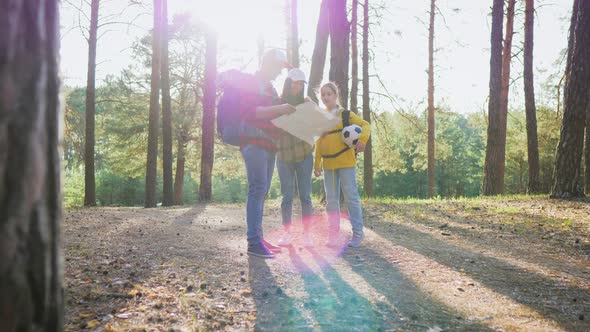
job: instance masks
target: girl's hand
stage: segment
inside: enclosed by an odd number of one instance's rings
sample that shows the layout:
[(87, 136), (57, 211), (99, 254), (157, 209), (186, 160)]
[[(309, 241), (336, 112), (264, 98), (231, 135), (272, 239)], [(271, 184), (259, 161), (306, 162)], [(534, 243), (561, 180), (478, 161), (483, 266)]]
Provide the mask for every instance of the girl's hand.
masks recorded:
[(307, 96), (303, 99), (307, 102), (313, 102), (313, 100), (308, 96)]
[(357, 142), (355, 150), (360, 153), (360, 152), (364, 152), (365, 151), (365, 147), (367, 147), (363, 143), (359, 141), (360, 142)]
[(314, 173), (316, 177), (320, 177), (322, 173), (323, 172), (319, 169), (316, 169), (315, 171), (314, 169)]

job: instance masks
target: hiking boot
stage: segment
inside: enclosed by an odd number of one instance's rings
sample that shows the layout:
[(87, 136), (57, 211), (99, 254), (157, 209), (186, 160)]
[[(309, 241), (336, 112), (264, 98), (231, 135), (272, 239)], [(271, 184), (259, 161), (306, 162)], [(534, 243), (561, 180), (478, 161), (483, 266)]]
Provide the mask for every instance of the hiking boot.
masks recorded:
[(351, 241), (348, 244), (349, 247), (353, 247), (354, 248), (360, 247), (362, 241), (364, 237), (364, 234), (362, 233), (353, 233)]
[(256, 243), (254, 244), (249, 244), (248, 247), (247, 254), (253, 256), (264, 258), (274, 258), (275, 256), (272, 252), (265, 247), (262, 243)]
[(281, 238), (279, 239), (278, 244), (280, 246), (290, 246), (292, 242), (294, 237), (292, 233), (289, 231), (285, 231)]
[(314, 243), (311, 235), (309, 232), (305, 232), (303, 235), (303, 246), (309, 248), (310, 248), (314, 247)]
[(263, 239), (262, 238), (261, 242), (264, 247), (274, 254), (279, 253), (282, 251), (281, 247), (276, 246), (271, 244)]

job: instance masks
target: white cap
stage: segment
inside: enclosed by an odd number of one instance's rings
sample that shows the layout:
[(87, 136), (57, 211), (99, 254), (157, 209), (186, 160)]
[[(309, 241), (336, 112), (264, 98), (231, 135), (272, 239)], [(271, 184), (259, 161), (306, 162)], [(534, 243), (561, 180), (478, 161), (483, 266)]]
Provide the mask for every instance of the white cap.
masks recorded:
[(287, 68), (291, 68), (291, 66), (288, 62), (287, 56), (285, 52), (279, 49), (271, 49), (266, 52), (265, 53), (263, 57), (263, 63), (272, 62), (270, 63), (278, 64), (282, 66)]
[(305, 73), (300, 69), (298, 68), (294, 68), (290, 70), (289, 69), (288, 75), (287, 77), (293, 81), (300, 81), (307, 82)]

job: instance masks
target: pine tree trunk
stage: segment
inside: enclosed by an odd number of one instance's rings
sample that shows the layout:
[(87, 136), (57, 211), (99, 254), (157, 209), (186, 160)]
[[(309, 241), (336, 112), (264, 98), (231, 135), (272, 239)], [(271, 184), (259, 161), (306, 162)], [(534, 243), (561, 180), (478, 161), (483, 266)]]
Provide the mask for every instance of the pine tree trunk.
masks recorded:
[(58, 2), (54, 0), (31, 2), (11, 0), (0, 2), (0, 86), (0, 173), (0, 276), (0, 331), (63, 331), (63, 291), (60, 228), (62, 214), (60, 133), (59, 82), (58, 74), (59, 40)]
[(84, 206), (96, 206), (95, 163), (95, 83), (96, 61), (97, 38), (98, 22), (99, 0), (92, 0), (91, 5), (91, 18), (90, 23), (88, 44), (89, 46), (88, 59), (86, 97), (86, 112), (85, 143), (85, 151), (84, 155), (85, 165), (85, 191)]
[(540, 192), (539, 171), (539, 157), (536, 112), (534, 85), (533, 60), (534, 14), (534, 0), (526, 0), (525, 15), (525, 30), (524, 53), (524, 86), (525, 102), (526, 118), (527, 140), (528, 170), (528, 193), (533, 194)]
[(489, 85), (490, 87), (488, 109), (488, 124), (486, 154), (484, 172), (483, 195), (497, 195), (503, 193), (504, 158), (506, 127), (502, 128), (501, 100), (502, 82), (502, 28), (504, 0), (493, 0), (492, 17), (491, 45), (490, 64), (490, 78)]
[(349, 90), (348, 90), (350, 47), (350, 23), (347, 18), (347, 0), (329, 0), (330, 17), (329, 21), (330, 29), (330, 48), (331, 52), (330, 63), (329, 79), (338, 86), (340, 94), (340, 102), (342, 107), (348, 108), (348, 104)]
[(329, 0), (322, 0), (320, 10), (316, 32), (316, 38), (312, 58), (307, 95), (314, 101), (317, 103), (319, 102), (317, 93), (319, 92), (320, 85), (323, 79), (323, 75), (326, 61), (327, 49), (328, 41), (330, 33), (329, 16)]
[(290, 64), (291, 63), (292, 59), (292, 37), (291, 28), (292, 30), (291, 21), (291, 0), (284, 0), (284, 7), (283, 5), (285, 24), (285, 31), (286, 39), (285, 37), (286, 45), (287, 60)]
[(436, 7), (435, 0), (431, 0), (429, 27), (429, 52), (428, 75), (428, 144), (427, 148), (428, 152), (428, 164), (427, 168), (428, 178), (428, 197), (431, 198), (435, 196), (435, 121), (434, 98), (434, 34), (435, 12)]
[(589, 103), (589, 107), (586, 112), (586, 125), (585, 132), (584, 155), (584, 171), (585, 169), (584, 178), (584, 191), (586, 195), (590, 193), (590, 101)]
[(559, 143), (557, 149), (555, 169), (555, 180), (551, 196), (553, 198), (583, 197), (583, 191), (579, 185), (580, 169), (584, 138), (584, 130), (590, 98), (590, 62), (590, 2), (586, 1), (575, 0), (572, 15), (571, 31), (568, 49), (568, 59), (566, 67), (566, 78), (564, 92), (564, 110)]
[[(370, 101), (369, 78), (369, 51), (368, 47), (369, 41), (369, 0), (365, 0), (363, 11), (363, 31), (362, 50), (363, 90), (363, 118), (370, 123), (371, 121)], [(365, 148), (364, 157), (364, 190), (367, 197), (373, 197), (373, 175), (374, 175), (372, 159), (372, 139), (370, 138)]]
[(178, 134), (176, 167), (174, 189), (175, 197), (174, 201), (175, 205), (183, 205), (184, 170), (185, 168), (185, 150), (186, 140), (182, 136)]
[(354, 113), (358, 113), (358, 79), (359, 81), (358, 72), (358, 0), (352, 0), (351, 34), (351, 81), (350, 104), (350, 110), (354, 112)]
[(205, 83), (203, 101), (202, 141), (201, 172), (201, 179), (199, 189), (199, 199), (201, 202), (206, 201), (210, 201), (212, 196), (212, 171), (214, 159), (214, 136), (215, 116), (216, 94), (216, 86), (215, 86), (217, 66), (217, 41), (216, 36), (212, 33), (208, 33), (206, 44), (206, 64), (204, 77)]
[(170, 90), (169, 59), (168, 44), (169, 45), (167, 7), (167, 0), (162, 0), (162, 27), (161, 31), (162, 51), (161, 77), (162, 83), (162, 117), (163, 125), (162, 129), (163, 143), (163, 193), (162, 206), (171, 206), (174, 204), (173, 181), (173, 175), (172, 130), (172, 116)]
[(293, 66), (298, 68), (300, 65), (299, 47), (298, 24), (298, 20), (297, 11), (298, 5), (297, 0), (291, 0), (291, 13), (290, 17), (291, 21), (291, 58), (290, 62)]
[(158, 145), (159, 121), (159, 104), (160, 82), (161, 58), (160, 34), (162, 19), (161, 21), (162, 0), (154, 0), (154, 23), (152, 42), (152, 63), (151, 86), (149, 122), (147, 160), (146, 171), (146, 175), (145, 208), (156, 207), (157, 203), (156, 189), (157, 187), (157, 167)]

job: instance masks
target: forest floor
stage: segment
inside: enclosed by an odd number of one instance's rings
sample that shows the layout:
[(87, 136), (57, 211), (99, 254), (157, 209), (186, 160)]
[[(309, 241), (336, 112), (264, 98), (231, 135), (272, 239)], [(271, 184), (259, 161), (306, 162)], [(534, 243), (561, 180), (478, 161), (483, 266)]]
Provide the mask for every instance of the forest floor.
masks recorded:
[[(84, 330), (107, 331), (199, 331), (203, 330), (440, 331), (590, 331), (590, 204), (586, 201), (566, 201), (521, 197), (516, 198), (434, 201), (364, 201), (366, 236), (362, 248), (336, 250), (325, 247), (325, 220), (320, 212), (314, 220), (315, 249), (303, 248), (298, 240), (274, 259), (266, 260), (246, 255), (245, 206), (214, 204), (172, 208), (97, 208), (66, 211), (63, 227), (65, 265), (66, 331)], [(275, 243), (280, 236), (280, 203), (271, 200), (265, 211), (265, 239)], [(350, 235), (350, 222), (342, 219), (343, 240)]]

